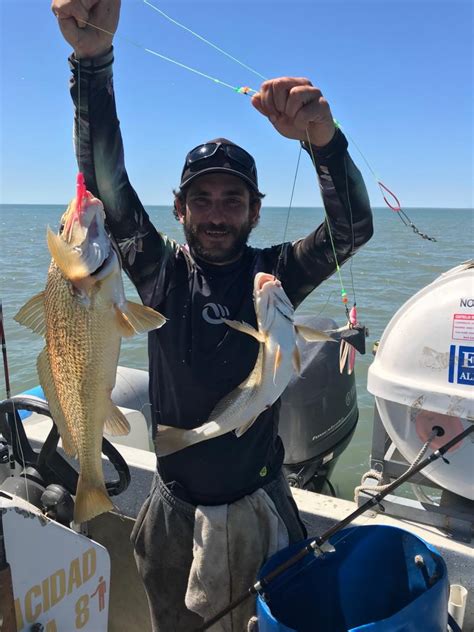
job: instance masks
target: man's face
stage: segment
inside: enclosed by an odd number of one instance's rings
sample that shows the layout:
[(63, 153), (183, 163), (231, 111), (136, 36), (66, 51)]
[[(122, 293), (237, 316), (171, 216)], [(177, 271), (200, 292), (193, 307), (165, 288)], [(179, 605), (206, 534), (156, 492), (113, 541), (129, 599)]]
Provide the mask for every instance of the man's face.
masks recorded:
[(260, 208), (260, 201), (250, 204), (250, 193), (243, 180), (233, 175), (220, 173), (211, 173), (197, 178), (190, 186), (187, 192), (185, 208), (178, 204), (179, 220), (183, 225), (187, 242), (192, 253), (207, 262), (215, 264), (226, 264), (237, 260), (240, 256), (251, 231), (257, 222)]

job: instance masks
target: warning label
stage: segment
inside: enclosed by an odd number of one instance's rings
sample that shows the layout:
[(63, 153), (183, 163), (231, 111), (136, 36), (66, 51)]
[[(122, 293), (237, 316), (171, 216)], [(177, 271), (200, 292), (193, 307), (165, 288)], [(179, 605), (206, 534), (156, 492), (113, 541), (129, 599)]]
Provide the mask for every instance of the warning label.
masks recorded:
[(453, 314), (453, 320), (452, 339), (455, 340), (474, 341), (474, 314)]

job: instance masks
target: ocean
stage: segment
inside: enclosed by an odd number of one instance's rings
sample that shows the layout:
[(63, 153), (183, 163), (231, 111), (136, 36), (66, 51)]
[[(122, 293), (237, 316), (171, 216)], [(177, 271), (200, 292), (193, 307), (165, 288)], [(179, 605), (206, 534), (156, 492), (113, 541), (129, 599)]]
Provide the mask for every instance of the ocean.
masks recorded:
[[(350, 444), (337, 463), (331, 481), (339, 497), (351, 499), (362, 474), (369, 469), (374, 400), (366, 387), (368, 369), (373, 359), (371, 350), (391, 318), (407, 299), (442, 273), (474, 256), (474, 212), (469, 209), (407, 209), (407, 213), (419, 230), (435, 238), (436, 242), (424, 240), (403, 224), (395, 213), (384, 207), (374, 209), (375, 232), (371, 241), (349, 262), (341, 268), (342, 279), (351, 305), (356, 299), (359, 319), (369, 330), (366, 356), (356, 356), (356, 380), (360, 418), (356, 431)], [(37, 386), (36, 358), (43, 345), (42, 339), (15, 322), (12, 317), (29, 298), (43, 289), (50, 258), (45, 239), (47, 224), (55, 231), (65, 207), (56, 205), (10, 205), (0, 205), (1, 240), (0, 245), (0, 295), (3, 305), (4, 320), (12, 394)], [(291, 208), (286, 232), (287, 208), (263, 206), (260, 223), (251, 236), (251, 245), (265, 246), (299, 238), (311, 232), (323, 219), (323, 209)], [(341, 301), (339, 280), (334, 275), (313, 292), (299, 308), (297, 313), (331, 317), (341, 325), (345, 324), (345, 316)], [(147, 369), (146, 335), (123, 341), (120, 364), (141, 369)], [(182, 240), (182, 229), (172, 214), (171, 207), (147, 206), (148, 213), (157, 228), (176, 240)], [(127, 298), (139, 300), (129, 280), (125, 279)], [(0, 369), (0, 398), (5, 397), (4, 369)]]

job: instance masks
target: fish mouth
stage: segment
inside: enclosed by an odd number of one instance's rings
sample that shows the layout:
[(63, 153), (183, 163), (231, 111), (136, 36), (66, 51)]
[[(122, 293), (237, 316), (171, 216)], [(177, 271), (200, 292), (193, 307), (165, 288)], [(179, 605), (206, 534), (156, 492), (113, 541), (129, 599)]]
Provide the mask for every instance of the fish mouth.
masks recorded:
[(104, 223), (104, 210), (101, 202), (90, 194), (82, 206), (81, 212), (77, 213), (73, 202), (62, 218), (62, 228), (56, 236), (48, 229), (47, 240), (51, 256), (66, 278), (74, 283), (94, 275), (94, 279), (100, 278), (104, 269), (108, 268), (108, 261), (111, 248), (110, 239), (105, 230)]
[(61, 219), (61, 224), (59, 232), (67, 243), (73, 241), (73, 230), (86, 232), (98, 229), (93, 225), (98, 223), (98, 216), (104, 217), (103, 205), (101, 201), (93, 196), (88, 190), (79, 208), (77, 205), (77, 201), (75, 198), (70, 204), (67, 210), (63, 215)]
[(261, 291), (266, 284), (269, 283), (273, 284), (277, 286), (281, 286), (280, 282), (274, 275), (267, 273), (258, 273), (255, 278), (255, 291)]

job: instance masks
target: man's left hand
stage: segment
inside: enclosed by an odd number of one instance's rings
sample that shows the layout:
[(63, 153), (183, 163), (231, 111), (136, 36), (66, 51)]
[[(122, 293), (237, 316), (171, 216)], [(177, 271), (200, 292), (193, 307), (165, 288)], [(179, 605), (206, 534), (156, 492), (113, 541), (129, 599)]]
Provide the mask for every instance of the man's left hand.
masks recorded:
[(277, 131), (285, 137), (302, 141), (308, 141), (308, 134), (311, 144), (321, 147), (329, 143), (335, 132), (335, 126), (329, 105), (319, 88), (313, 86), (307, 78), (282, 77), (266, 81), (262, 85), (260, 91), (252, 97), (252, 103), (257, 110), (269, 119)]

